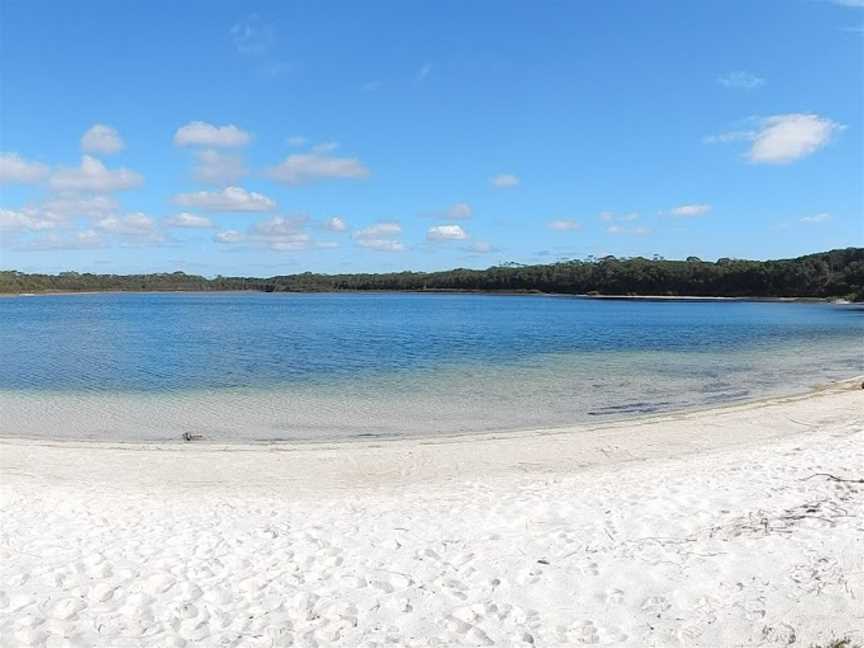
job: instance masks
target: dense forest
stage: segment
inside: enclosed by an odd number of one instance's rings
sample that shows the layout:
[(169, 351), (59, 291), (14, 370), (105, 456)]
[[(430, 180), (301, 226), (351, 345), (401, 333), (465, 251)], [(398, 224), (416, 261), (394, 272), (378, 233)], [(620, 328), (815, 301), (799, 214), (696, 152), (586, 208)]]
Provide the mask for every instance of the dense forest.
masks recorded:
[(55, 275), (0, 271), (0, 293), (28, 293), (62, 291), (205, 291), (250, 290), (272, 292), (356, 291), (371, 290), (416, 291), (529, 291), (575, 294), (755, 297), (791, 297), (864, 299), (864, 248), (846, 248), (789, 259), (764, 261), (728, 259), (706, 262), (694, 257), (681, 260), (603, 257), (536, 265), (508, 263), (481, 270), (459, 268), (440, 272), (407, 272), (376, 274), (343, 274), (333, 275), (305, 273), (264, 278), (218, 276), (212, 279), (180, 272), (139, 275), (119, 275), (64, 272)]

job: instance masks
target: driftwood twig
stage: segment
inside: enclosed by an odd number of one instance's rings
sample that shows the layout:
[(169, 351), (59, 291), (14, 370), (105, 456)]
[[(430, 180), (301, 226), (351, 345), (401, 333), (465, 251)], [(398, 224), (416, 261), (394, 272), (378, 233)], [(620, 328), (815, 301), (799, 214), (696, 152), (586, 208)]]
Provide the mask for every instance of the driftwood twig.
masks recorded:
[(831, 474), (827, 473), (814, 473), (800, 480), (805, 481), (817, 476), (825, 477), (830, 480), (838, 482), (851, 483), (855, 483), (864, 484), (864, 479), (851, 479), (841, 478)]

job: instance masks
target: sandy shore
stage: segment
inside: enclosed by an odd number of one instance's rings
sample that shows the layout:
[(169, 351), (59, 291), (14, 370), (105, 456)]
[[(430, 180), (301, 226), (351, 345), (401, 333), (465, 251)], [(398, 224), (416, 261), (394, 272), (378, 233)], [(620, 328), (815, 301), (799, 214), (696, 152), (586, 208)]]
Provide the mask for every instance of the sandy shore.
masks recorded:
[(267, 446), (113, 444), (1, 440), (0, 449), (0, 646), (532, 646), (585, 645), (711, 647), (808, 645), (844, 635), (864, 642), (864, 484), (835, 481), (818, 473), (864, 480), (864, 391), (851, 382), (807, 395), (600, 427), (453, 438)]

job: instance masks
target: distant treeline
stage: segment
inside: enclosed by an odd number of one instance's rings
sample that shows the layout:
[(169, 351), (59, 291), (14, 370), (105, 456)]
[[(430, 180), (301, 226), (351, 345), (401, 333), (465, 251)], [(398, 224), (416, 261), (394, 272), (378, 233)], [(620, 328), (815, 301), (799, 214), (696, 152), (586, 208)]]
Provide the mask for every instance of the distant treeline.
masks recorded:
[(726, 259), (708, 263), (693, 256), (683, 260), (603, 257), (535, 265), (507, 263), (482, 270), (460, 268), (441, 272), (406, 272), (375, 274), (343, 274), (333, 275), (306, 273), (265, 278), (219, 276), (212, 279), (180, 272), (139, 275), (119, 275), (66, 272), (55, 275), (22, 273), (15, 271), (0, 271), (0, 293), (29, 293), (59, 291), (221, 291), (250, 290), (272, 292), (364, 291), (369, 290), (413, 291), (533, 291), (576, 294), (758, 297), (792, 297), (864, 299), (864, 248), (846, 248), (789, 259), (764, 261)]

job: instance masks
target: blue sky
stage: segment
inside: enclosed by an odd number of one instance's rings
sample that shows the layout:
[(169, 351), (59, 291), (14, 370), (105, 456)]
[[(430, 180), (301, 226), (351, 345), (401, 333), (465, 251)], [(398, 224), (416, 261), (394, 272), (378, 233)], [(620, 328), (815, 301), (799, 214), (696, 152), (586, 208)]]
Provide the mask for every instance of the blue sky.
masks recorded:
[(502, 261), (545, 262), (594, 254), (774, 258), (864, 243), (862, 123), (864, 63), (864, 2), (819, 0), (665, 2), (258, 2), (105, 2), (69, 3), (5, 0), (0, 16), (2, 89), (0, 129), (0, 268), (30, 271), (148, 272), (181, 270), (205, 274), (269, 275), (305, 271), (346, 272), (488, 266)]

